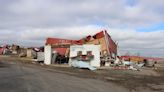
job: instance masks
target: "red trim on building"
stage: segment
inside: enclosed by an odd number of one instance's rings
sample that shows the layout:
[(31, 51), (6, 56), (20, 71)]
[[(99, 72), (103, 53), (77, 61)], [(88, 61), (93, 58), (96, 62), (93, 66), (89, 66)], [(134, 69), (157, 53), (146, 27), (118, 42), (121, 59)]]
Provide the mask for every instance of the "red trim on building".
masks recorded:
[(64, 44), (62, 43), (67, 44), (82, 44), (82, 42), (77, 40), (70, 40), (66, 39), (54, 38), (47, 38), (46, 42), (46, 46), (48, 44), (53, 45)]
[(65, 54), (67, 50), (67, 48), (54, 48), (53, 51), (55, 51), (61, 55), (65, 55)]
[(0, 47), (0, 54), (3, 54), (4, 48)]

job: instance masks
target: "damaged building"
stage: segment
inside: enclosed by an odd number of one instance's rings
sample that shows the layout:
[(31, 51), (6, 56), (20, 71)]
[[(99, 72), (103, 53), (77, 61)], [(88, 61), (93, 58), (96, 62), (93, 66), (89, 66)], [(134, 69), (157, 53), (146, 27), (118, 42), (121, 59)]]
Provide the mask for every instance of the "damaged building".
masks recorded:
[[(93, 36), (89, 35), (79, 40), (71, 40), (67, 39), (53, 38), (47, 38), (46, 40), (46, 44), (44, 45), (49, 46), (51, 47), (51, 51), (49, 52), (55, 53), (59, 54), (57, 55), (64, 58), (68, 61), (70, 56), (70, 47), (75, 45), (76, 46), (91, 45), (92, 48), (92, 45), (100, 45), (100, 49), (99, 54), (100, 54), (99, 59), (100, 57), (101, 61), (108, 61), (108, 59), (115, 59), (117, 55), (117, 44), (113, 41), (111, 37), (107, 32), (108, 31), (104, 30), (100, 32), (99, 32), (94, 35)], [(51, 60), (51, 62), (55, 62), (53, 61)], [(56, 61), (58, 61), (57, 59)], [(62, 62), (61, 60), (60, 62)]]

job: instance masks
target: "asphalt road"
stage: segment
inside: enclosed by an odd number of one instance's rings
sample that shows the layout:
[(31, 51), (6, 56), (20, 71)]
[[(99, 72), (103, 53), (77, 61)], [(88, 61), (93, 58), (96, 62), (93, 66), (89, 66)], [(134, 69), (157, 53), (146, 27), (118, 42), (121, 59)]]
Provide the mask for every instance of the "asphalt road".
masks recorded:
[(50, 70), (45, 68), (34, 66), (27, 66), (20, 63), (12, 62), (1, 62), (0, 65), (0, 92), (126, 92), (130, 91), (122, 87), (108, 82), (104, 82), (104, 81), (94, 79), (80, 78), (57, 72), (53, 71), (48, 71)]

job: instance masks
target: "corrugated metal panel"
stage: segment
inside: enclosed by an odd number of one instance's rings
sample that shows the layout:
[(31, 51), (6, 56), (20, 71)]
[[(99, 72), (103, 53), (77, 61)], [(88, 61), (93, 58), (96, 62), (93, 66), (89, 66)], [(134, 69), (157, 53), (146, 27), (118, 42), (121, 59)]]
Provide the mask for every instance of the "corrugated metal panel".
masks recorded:
[(107, 36), (107, 37), (109, 44), (109, 51), (115, 54), (117, 54), (117, 45), (116, 44), (112, 39), (109, 34), (105, 31), (105, 33)]
[(47, 38), (46, 43), (47, 44), (57, 44), (66, 43), (70, 43), (71, 45), (72, 41), (72, 40), (61, 39), (55, 38)]
[(117, 52), (117, 45), (115, 45), (115, 44), (111, 38), (109, 38), (109, 47), (110, 51), (111, 51), (116, 54)]

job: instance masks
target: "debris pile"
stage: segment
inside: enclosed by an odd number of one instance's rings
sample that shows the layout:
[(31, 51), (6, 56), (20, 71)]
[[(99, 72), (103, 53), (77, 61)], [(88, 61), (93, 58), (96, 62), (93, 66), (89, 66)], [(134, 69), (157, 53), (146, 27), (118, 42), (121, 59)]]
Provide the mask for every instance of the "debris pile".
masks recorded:
[(11, 45), (2, 45), (0, 48), (0, 54), (3, 55), (7, 55), (18, 54), (20, 49), (21, 48), (17, 45), (13, 45), (15, 44)]
[[(141, 67), (149, 67), (147, 66), (152, 67), (154, 68), (156, 63), (157, 65), (157, 62), (155, 61), (151, 61), (146, 59), (138, 59), (139, 61), (133, 61), (133, 60), (122, 57), (117, 56), (116, 60), (115, 61), (114, 60), (112, 64), (112, 61), (110, 66), (114, 68), (113, 69), (129, 70), (131, 70), (139, 71), (143, 68)], [(141, 61), (139, 60), (143, 60)]]

